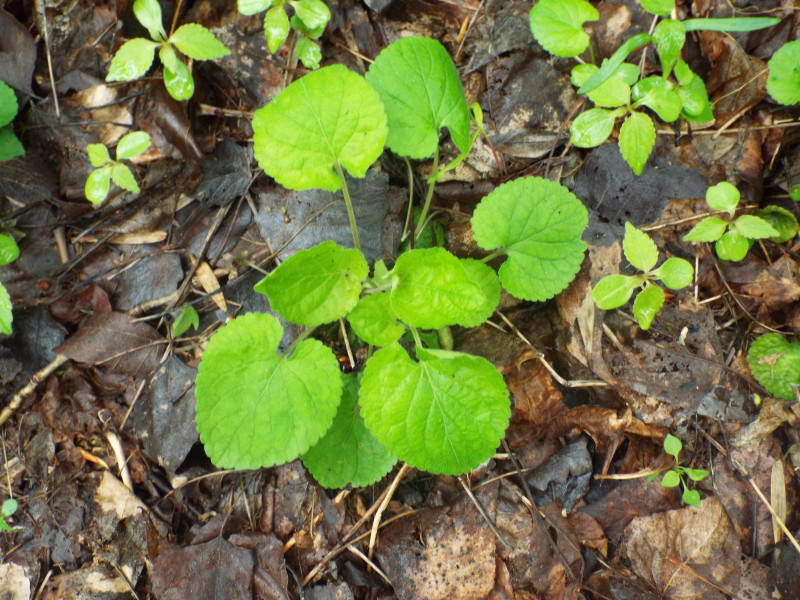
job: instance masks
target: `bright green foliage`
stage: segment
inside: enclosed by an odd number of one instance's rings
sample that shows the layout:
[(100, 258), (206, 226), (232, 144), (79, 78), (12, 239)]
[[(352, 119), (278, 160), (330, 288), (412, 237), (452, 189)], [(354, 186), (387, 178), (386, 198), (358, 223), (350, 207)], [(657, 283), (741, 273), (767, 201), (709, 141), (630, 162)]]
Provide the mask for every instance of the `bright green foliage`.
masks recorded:
[(0, 266), (6, 265), (16, 260), (19, 256), (19, 248), (14, 238), (7, 234), (0, 234)]
[(358, 384), (355, 376), (345, 374), (342, 400), (330, 429), (302, 458), (304, 465), (320, 484), (328, 488), (340, 488), (350, 484), (356, 487), (372, 485), (388, 473), (397, 460), (370, 432), (365, 426), (357, 405), (358, 397)]
[(686, 35), (684, 25), (679, 21), (671, 19), (665, 19), (660, 21), (654, 30), (652, 36), (655, 43), (662, 70), (662, 77), (667, 78), (670, 74), (679, 57), (685, 41)]
[(479, 290), (477, 297), (480, 301), (480, 305), (460, 320), (458, 324), (467, 327), (476, 327), (488, 319), (492, 314), (499, 303), (501, 292), (501, 286), (499, 278), (493, 269), (477, 260), (467, 258), (458, 260), (467, 277)]
[(539, 0), (532, 8), (529, 15), (531, 31), (538, 42), (550, 53), (562, 57), (576, 56), (582, 53), (589, 45), (589, 37), (583, 28), (585, 22), (599, 19), (599, 13), (587, 0)]
[(440, 128), (445, 127), (449, 130), (452, 140), (460, 150), (468, 150), (470, 146), (469, 110), (457, 70), (445, 48), (436, 40), (420, 37), (405, 37), (397, 40), (381, 51), (366, 75), (367, 81), (378, 93), (385, 107), (389, 128), (387, 145), (394, 153), (416, 159), (422, 159), (433, 155), (438, 145)]
[(618, 68), (622, 65), (631, 53), (652, 41), (651, 35), (645, 34), (637, 34), (625, 41), (608, 59), (603, 61), (599, 70), (586, 81), (581, 86), (578, 90), (578, 94), (587, 94), (599, 86), (615, 73)]
[(386, 447), (409, 465), (435, 473), (458, 474), (470, 471), (492, 456), (501, 440), (510, 418), (508, 393), (501, 376), (492, 364), (482, 358), (461, 353), (417, 348), (417, 361), (412, 360), (400, 344), (393, 344), (376, 352), (366, 365), (358, 400), (366, 426)]
[(283, 186), (292, 189), (320, 188), (336, 192), (342, 185), (342, 181), (336, 169), (339, 164), (354, 177), (364, 177), (367, 170), (382, 152), (387, 133), (385, 112), (378, 96), (362, 77), (340, 65), (332, 65), (308, 74), (289, 85), (269, 103), (255, 112), (253, 121), (255, 157), (263, 170)]
[(0, 282), (0, 333), (7, 335), (11, 335), (12, 331), (13, 316), (12, 311), (12, 304), (10, 296), (5, 286)]
[(768, 238), (775, 243), (784, 243), (794, 238), (800, 230), (797, 219), (790, 211), (778, 206), (772, 205), (756, 211), (756, 216), (769, 223), (779, 234)]
[(675, 66), (674, 72), (678, 85), (677, 90), (682, 102), (682, 115), (688, 122), (706, 123), (713, 120), (713, 107), (709, 99), (705, 82), (691, 70), (687, 63), (679, 59)]
[(705, 218), (696, 224), (689, 233), (686, 234), (683, 239), (686, 241), (697, 242), (713, 242), (721, 238), (728, 226), (728, 222), (715, 216)]
[(303, 64), (308, 68), (313, 70), (318, 68), (322, 58), (320, 46), (307, 37), (303, 37), (298, 40), (295, 47), (298, 57)]
[(194, 307), (190, 304), (185, 304), (172, 324), (172, 336), (176, 338), (180, 336), (191, 328), (198, 329), (200, 324), (199, 315)]
[(18, 104), (16, 96), (12, 88), (2, 81), (0, 81), (0, 161), (7, 160), (24, 155), (25, 151), (20, 142), (14, 133), (10, 123), (16, 116), (18, 112)]
[[(589, 99), (598, 107), (615, 108), (626, 104), (630, 101), (631, 87), (637, 80), (639, 75), (639, 70), (637, 66), (629, 63), (623, 63), (608, 79), (588, 94)], [(598, 66), (584, 63), (574, 66), (571, 73), (571, 81), (574, 86), (579, 87), (600, 70)]]
[(2, 507), (0, 507), (0, 532), (11, 532), (19, 528), (8, 525), (8, 521), (18, 509), (18, 501), (12, 498), (8, 498), (2, 503)]
[(362, 254), (354, 249), (345, 249), (330, 240), (313, 247), (296, 253), (255, 286), (255, 290), (268, 296), (272, 308), (288, 321), (308, 326), (315, 326), (342, 318), (354, 308), (359, 299), (363, 282), (370, 270)]
[(683, 20), (683, 23), (687, 32), (694, 31), (714, 31), (737, 32), (745, 32), (758, 30), (770, 27), (780, 23), (780, 19), (772, 17), (738, 17), (734, 18), (696, 18)]
[(748, 353), (747, 358), (750, 369), (756, 380), (771, 394), (776, 397), (788, 401), (797, 399), (796, 389), (800, 384), (800, 342), (789, 342), (784, 336), (774, 333), (769, 333), (761, 336), (753, 342)]
[(675, 257), (669, 258), (658, 268), (654, 270), (658, 257), (657, 248), (648, 235), (635, 227), (630, 223), (626, 223), (623, 250), (626, 258), (631, 265), (644, 272), (642, 275), (631, 276), (618, 274), (605, 276), (595, 285), (592, 291), (593, 300), (598, 307), (604, 310), (617, 308), (627, 303), (637, 288), (643, 288), (634, 301), (633, 310), (634, 316), (643, 330), (649, 329), (656, 315), (666, 301), (664, 291), (653, 282), (659, 280), (671, 289), (681, 289), (691, 284), (694, 273), (692, 265), (686, 260)]
[(150, 145), (150, 137), (146, 132), (138, 131), (126, 134), (119, 140), (116, 150), (116, 160), (112, 160), (106, 146), (102, 144), (87, 144), (87, 154), (91, 165), (96, 168), (90, 172), (86, 180), (84, 188), (85, 197), (95, 205), (101, 204), (106, 198), (110, 189), (111, 182), (128, 191), (138, 194), (140, 189), (130, 168), (119, 161), (134, 158), (147, 150)]
[(618, 143), (621, 154), (636, 175), (640, 175), (655, 144), (656, 138), (656, 130), (651, 117), (643, 112), (632, 111), (621, 126)]
[[(661, 480), (661, 486), (668, 488), (672, 488), (681, 485), (683, 490), (682, 495), (682, 501), (686, 504), (694, 506), (698, 506), (700, 502), (700, 495), (698, 491), (689, 489), (686, 479), (696, 482), (701, 481), (709, 475), (708, 471), (700, 469), (692, 469), (679, 465), (679, 455), (682, 449), (682, 442), (676, 437), (668, 433), (664, 440), (663, 444), (665, 452), (675, 458), (675, 466), (671, 469), (665, 472)], [(647, 478), (652, 481), (657, 475)]]
[(713, 186), (709, 187), (706, 193), (706, 202), (712, 210), (729, 212), (730, 217), (734, 215), (740, 199), (740, 192), (735, 186), (728, 182), (724, 181)]
[(675, 7), (675, 0), (640, 0), (642, 7), (653, 14), (661, 16), (668, 16)]
[(399, 340), (405, 331), (405, 327), (399, 322), (391, 309), (391, 302), (388, 292), (364, 296), (347, 316), (348, 321), (356, 334), (365, 342), (377, 346), (386, 346)]
[(195, 23), (187, 24), (180, 27), (168, 38), (164, 29), (160, 4), (157, 0), (135, 0), (133, 10), (138, 21), (147, 29), (152, 39), (135, 38), (126, 42), (121, 46), (112, 59), (105, 81), (130, 81), (143, 77), (152, 65), (156, 49), (159, 49), (159, 58), (164, 67), (164, 80), (167, 91), (177, 101), (188, 100), (194, 93), (194, 82), (189, 68), (177, 55), (176, 48), (185, 55), (195, 60), (207, 60), (220, 58), (230, 53), (227, 49), (207, 28)]
[(673, 122), (679, 117), (682, 107), (682, 103), (673, 83), (658, 76), (644, 78), (632, 87), (632, 98), (635, 102), (635, 106), (643, 105), (651, 108), (664, 122)]
[(719, 259), (737, 262), (743, 260), (750, 248), (751, 244), (750, 240), (739, 234), (734, 231), (727, 231), (720, 239), (715, 242), (715, 250)]
[(797, 202), (800, 202), (800, 184), (793, 185), (789, 192), (789, 197), (793, 200)]
[(599, 108), (592, 108), (580, 114), (573, 122), (570, 129), (571, 133), (570, 141), (577, 147), (584, 148), (588, 148), (597, 146), (603, 143), (611, 134), (617, 117), (624, 113), (625, 109), (610, 110)]
[(757, 239), (767, 238), (778, 235), (778, 232), (765, 220), (753, 215), (742, 215), (733, 222), (733, 229), (742, 236), (752, 240)]
[(522, 299), (541, 301), (548, 300), (563, 290), (574, 278), (583, 260), (585, 245), (581, 238), (588, 221), (588, 214), (581, 201), (562, 185), (539, 177), (524, 177), (503, 184), (486, 196), (475, 209), (471, 222), (476, 243), (487, 252), (498, 249), (509, 257), (499, 268), (500, 282), (511, 294)]
[(289, 18), (282, 6), (274, 6), (265, 13), (264, 20), (264, 31), (269, 51), (273, 54), (277, 52), (287, 39), (290, 31), (290, 23)]
[(269, 315), (252, 313), (234, 319), (219, 329), (209, 341), (199, 368), (196, 383), (197, 412), (196, 421), (199, 434), (208, 455), (216, 466), (253, 469), (282, 463), (293, 459), (309, 450), (324, 434), (332, 423), (341, 399), (342, 385), (338, 362), (332, 351), (317, 340), (307, 339), (299, 343), (290, 355), (276, 352), (284, 331), (277, 320)]

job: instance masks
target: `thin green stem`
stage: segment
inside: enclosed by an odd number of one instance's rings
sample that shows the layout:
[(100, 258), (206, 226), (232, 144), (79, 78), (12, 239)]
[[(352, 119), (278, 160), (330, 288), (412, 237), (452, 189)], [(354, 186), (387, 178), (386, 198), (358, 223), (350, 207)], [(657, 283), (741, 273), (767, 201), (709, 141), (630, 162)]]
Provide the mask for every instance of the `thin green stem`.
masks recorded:
[(415, 341), (415, 343), (418, 348), (422, 348), (424, 347), (421, 340), (420, 336), (416, 328), (414, 327), (409, 326), (409, 330), (410, 330)]
[[(433, 194), (435, 188), (435, 184), (429, 184), (421, 213), (418, 221), (418, 225), (415, 231), (414, 240), (418, 239), (422, 232), (430, 206)], [(434, 155), (432, 174), (431, 178), (434, 178), (439, 169), (439, 152), (438, 147)]]
[(347, 211), (351, 232), (353, 240), (354, 248), (360, 251), (361, 247), (360, 238), (352, 202), (345, 176), (340, 163), (337, 160), (336, 165), (336, 169), (340, 179), (342, 187), (342, 191)]
[(485, 263), (487, 263), (497, 257), (502, 255), (505, 252), (502, 250), (495, 250), (497, 251), (493, 252), (486, 256), (481, 259), (480, 258), (480, 262)]
[(286, 357), (291, 357), (291, 356), (299, 345), (303, 341), (314, 331), (315, 327), (305, 327), (298, 336), (290, 345), (284, 355)]
[(405, 156), (404, 159), (407, 167), (408, 189), (408, 205), (406, 217), (401, 238), (401, 242), (408, 238), (411, 232), (411, 226), (413, 210), (414, 186), (414, 182), (413, 169), (409, 159)]
[(446, 326), (437, 330), (440, 346), (444, 349), (449, 351), (453, 350), (454, 342), (451, 328), (448, 326)]

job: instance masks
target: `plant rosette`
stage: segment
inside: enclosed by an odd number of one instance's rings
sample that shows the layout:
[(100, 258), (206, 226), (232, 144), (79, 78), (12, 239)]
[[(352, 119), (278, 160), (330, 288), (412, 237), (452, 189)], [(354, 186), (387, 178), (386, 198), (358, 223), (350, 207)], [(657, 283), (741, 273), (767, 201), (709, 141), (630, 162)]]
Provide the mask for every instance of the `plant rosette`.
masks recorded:
[[(666, 453), (674, 457), (675, 464), (672, 468), (664, 473), (661, 480), (661, 485), (667, 488), (682, 487), (682, 501), (686, 504), (693, 506), (699, 506), (701, 498), (698, 491), (688, 487), (687, 479), (695, 482), (699, 482), (706, 478), (709, 474), (708, 470), (698, 469), (693, 469), (682, 466), (679, 461), (679, 456), (682, 449), (682, 443), (680, 439), (668, 433), (663, 442), (663, 447)], [(648, 476), (648, 481), (651, 481), (658, 477), (658, 473)]]
[(115, 155), (117, 160), (112, 160), (107, 147), (103, 143), (88, 144), (86, 148), (90, 163), (94, 168), (87, 177), (84, 187), (85, 198), (96, 206), (102, 204), (108, 195), (112, 181), (121, 188), (135, 194), (139, 193), (140, 189), (131, 169), (120, 161), (137, 157), (148, 149), (150, 145), (150, 137), (146, 132), (138, 131), (126, 134), (118, 141)]

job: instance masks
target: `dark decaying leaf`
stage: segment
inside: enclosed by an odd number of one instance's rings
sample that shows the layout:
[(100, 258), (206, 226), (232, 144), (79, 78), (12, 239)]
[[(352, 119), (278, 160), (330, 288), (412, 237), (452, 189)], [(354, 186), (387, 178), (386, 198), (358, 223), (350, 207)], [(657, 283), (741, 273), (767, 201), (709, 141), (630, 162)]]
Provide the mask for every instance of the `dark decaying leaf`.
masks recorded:
[(252, 150), (248, 147), (244, 147), (228, 139), (224, 139), (215, 149), (212, 155), (202, 160), (203, 175), (197, 190), (197, 198), (206, 199), (213, 205), (224, 205), (240, 198), (247, 190), (251, 181), (251, 173), (250, 164), (252, 160)]
[(21, 91), (32, 96), (31, 82), (36, 60), (36, 45), (30, 33), (14, 16), (4, 9), (0, 7), (0, 80)]
[(487, 0), (482, 7), (481, 18), (476, 20), (472, 30), (465, 45), (465, 50), (471, 57), (461, 74), (466, 75), (481, 68), (499, 56), (515, 50), (529, 50), (532, 45), (528, 13), (530, 8), (525, 2), (502, 0)]

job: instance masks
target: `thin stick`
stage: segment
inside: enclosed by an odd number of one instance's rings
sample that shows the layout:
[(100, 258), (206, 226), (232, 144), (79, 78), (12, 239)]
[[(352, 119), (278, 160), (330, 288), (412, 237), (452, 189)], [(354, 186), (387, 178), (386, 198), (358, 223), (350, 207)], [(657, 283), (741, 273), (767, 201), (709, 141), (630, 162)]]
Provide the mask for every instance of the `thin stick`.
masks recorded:
[(0, 413), (0, 427), (4, 424), (27, 397), (34, 392), (37, 386), (66, 362), (70, 359), (63, 355), (56, 355), (56, 358), (40, 370), (33, 374), (29, 382), (22, 388), (14, 394), (6, 406)]
[(343, 198), (345, 203), (353, 241), (355, 250), (361, 250), (360, 236), (358, 229), (353, 206), (345, 176), (340, 163), (337, 160), (336, 169), (340, 179), (342, 187)]
[(351, 348), (344, 321), (341, 317), (339, 320), (341, 334), (344, 341), (345, 346), (347, 354), (351, 369), (355, 369), (355, 363), (353, 354)]
[[(424, 225), (430, 206), (433, 194), (435, 188), (435, 184), (429, 182), (421, 214), (418, 221), (418, 225), (415, 230), (414, 239), (417, 240), (421, 234), (424, 227)], [(439, 152), (438, 146), (434, 154), (432, 173), (432, 177), (438, 172), (439, 162)]]
[(59, 120), (61, 115), (57, 92), (54, 78), (49, 41), (49, 30), (47, 22), (46, 9), (44, 0), (38, 0), (35, 2), (37, 11), (41, 14), (42, 24), (42, 32), (45, 44), (46, 55), (48, 71), (56, 116)]
[(346, 547), (350, 552), (354, 554), (360, 558), (382, 578), (390, 587), (393, 585), (391, 581), (381, 569), (368, 557), (362, 552), (351, 544)]
[(408, 466), (404, 462), (385, 494), (383, 499), (378, 508), (374, 517), (369, 539), (368, 556), (372, 558), (382, 515), (389, 503), (394, 493), (402, 478), (408, 470)]
[(121, 442), (118, 436), (114, 432), (108, 431), (106, 433), (106, 437), (112, 449), (119, 468), (121, 477), (124, 485), (130, 490), (133, 490), (132, 482)]
[(497, 538), (504, 545), (509, 549), (513, 549), (512, 545), (506, 540), (497, 528), (493, 521), (489, 517), (482, 504), (474, 495), (469, 486), (467, 486), (462, 477), (457, 477), (458, 480), (465, 492)]

